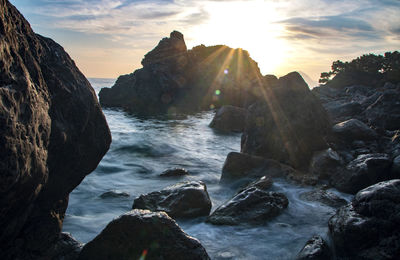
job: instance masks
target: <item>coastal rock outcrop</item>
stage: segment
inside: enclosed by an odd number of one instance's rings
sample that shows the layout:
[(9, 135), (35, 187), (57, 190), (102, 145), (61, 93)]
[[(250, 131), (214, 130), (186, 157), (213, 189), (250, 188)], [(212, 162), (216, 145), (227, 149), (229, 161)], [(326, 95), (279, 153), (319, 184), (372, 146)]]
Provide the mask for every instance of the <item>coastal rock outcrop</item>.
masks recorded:
[(333, 217), (329, 221), (329, 228), (335, 250), (338, 257), (349, 259), (396, 259), (400, 254), (400, 216), (400, 179), (381, 182), (359, 191), (353, 199), (351, 203), (339, 209)]
[(162, 39), (156, 47), (146, 55), (142, 61), (143, 68), (137, 70), (130, 74), (120, 76), (112, 88), (103, 88), (99, 94), (101, 106), (121, 107), (132, 113), (145, 114), (163, 114), (196, 111), (213, 107), (217, 108), (223, 105), (232, 105), (242, 107), (252, 94), (250, 87), (252, 82), (262, 77), (256, 62), (250, 58), (248, 52), (241, 49), (234, 49), (221, 45), (207, 47), (203, 45), (197, 46), (187, 51), (183, 35), (179, 32), (173, 31), (168, 38)]
[(189, 173), (186, 169), (180, 168), (171, 168), (173, 169), (168, 169), (163, 172), (158, 176), (163, 177), (178, 177), (182, 176), (189, 175)]
[(348, 164), (344, 170), (336, 175), (337, 176), (332, 176), (332, 183), (338, 190), (349, 193), (354, 194), (360, 190), (378, 182), (393, 179), (397, 177), (391, 175), (391, 168), (392, 162), (390, 158), (387, 154), (364, 154), (359, 156)]
[(311, 158), (314, 152), (328, 147), (324, 138), (330, 130), (331, 124), (328, 115), (317, 98), (312, 94), (307, 85), (298, 73), (294, 72), (278, 79), (277, 83), (271, 86), (265, 86), (264, 91), (263, 99), (249, 107), (247, 116), (245, 129), (242, 137), (241, 152), (273, 159), (290, 165), (296, 168), (304, 169), (308, 167)]
[(251, 224), (257, 225), (258, 224), (263, 224), (272, 218), (277, 216), (287, 207), (289, 202), (285, 195), (281, 193), (269, 191), (268, 190), (270, 186), (270, 180), (265, 178), (253, 183), (241, 191), (228, 201), (219, 207), (208, 217), (207, 222), (217, 225), (228, 225)]
[(295, 175), (296, 171), (292, 168), (288, 166), (271, 159), (266, 159), (262, 157), (258, 156), (251, 155), (243, 153), (234, 152), (230, 152), (227, 157), (224, 163), (221, 177), (221, 181), (225, 181), (236, 180), (242, 178), (249, 178), (260, 177), (266, 175), (269, 177), (285, 177), (291, 174)]
[(305, 260), (309, 259), (320, 260), (326, 260), (333, 259), (333, 257), (329, 247), (327, 243), (322, 237), (316, 235), (312, 237), (312, 238), (308, 240), (303, 248), (299, 253), (296, 258), (296, 260)]
[(162, 190), (142, 195), (135, 199), (132, 208), (135, 209), (147, 209), (153, 211), (163, 211), (173, 218), (188, 218), (202, 216), (208, 216), (212, 205), (205, 183), (198, 181), (192, 181), (190, 182), (185, 182), (176, 184), (168, 187)]
[(207, 253), (198, 240), (189, 236), (178, 226), (176, 222), (172, 219), (164, 212), (152, 212), (148, 210), (141, 210), (135, 209), (111, 221), (99, 235), (83, 247), (78, 259), (145, 259), (178, 259), (182, 260), (187, 259), (197, 259), (201, 260), (210, 259)]
[(210, 127), (221, 131), (228, 132), (243, 132), (245, 125), (247, 111), (243, 108), (227, 105), (218, 109), (211, 123), (210, 122)]
[(44, 257), (44, 253), (60, 239), (60, 233), (64, 216), (68, 203), (68, 195), (83, 179), (88, 174), (96, 168), (99, 162), (108, 149), (111, 141), (111, 137), (109, 129), (94, 92), (90, 84), (63, 48), (51, 39), (35, 34), (29, 24), (13, 5), (6, 0), (0, 0), (0, 165), (0, 242), (1, 246), (0, 259), (26, 259)]
[(338, 196), (334, 193), (326, 190), (324, 189), (316, 189), (318, 190), (314, 190), (307, 192), (305, 192), (300, 194), (300, 198), (309, 201), (316, 201), (331, 207), (337, 208), (345, 205), (347, 202), (346, 200)]

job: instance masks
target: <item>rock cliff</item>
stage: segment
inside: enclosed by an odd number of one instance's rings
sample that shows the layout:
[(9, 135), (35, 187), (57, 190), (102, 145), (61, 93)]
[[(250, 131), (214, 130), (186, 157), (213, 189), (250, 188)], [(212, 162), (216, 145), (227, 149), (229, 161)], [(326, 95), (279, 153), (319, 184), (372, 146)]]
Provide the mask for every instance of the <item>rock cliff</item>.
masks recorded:
[(94, 92), (90, 84), (63, 48), (51, 39), (35, 34), (29, 24), (13, 5), (6, 0), (0, 0), (0, 154), (0, 242), (1, 246), (0, 258), (5, 259), (21, 258), (25, 259), (43, 257), (44, 252), (59, 239), (63, 219), (68, 203), (68, 195), (82, 180), (85, 176), (95, 169), (101, 159), (108, 149), (111, 141), (111, 137), (109, 129)]

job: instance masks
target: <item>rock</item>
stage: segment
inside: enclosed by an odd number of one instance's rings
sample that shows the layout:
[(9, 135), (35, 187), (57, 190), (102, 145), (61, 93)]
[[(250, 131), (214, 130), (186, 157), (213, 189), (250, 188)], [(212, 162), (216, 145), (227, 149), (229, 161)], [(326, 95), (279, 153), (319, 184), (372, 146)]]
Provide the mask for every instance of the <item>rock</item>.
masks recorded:
[(399, 155), (393, 159), (393, 162), (391, 170), (391, 175), (392, 177), (397, 179), (398, 177), (400, 180), (400, 155)]
[(320, 179), (327, 179), (338, 171), (339, 166), (341, 166), (341, 159), (338, 153), (330, 148), (328, 148), (328, 149), (314, 153), (310, 163), (309, 172), (316, 176)]
[(333, 259), (332, 254), (327, 243), (322, 237), (315, 235), (309, 240), (308, 240), (303, 248), (299, 253), (296, 258), (296, 260), (304, 260), (309, 259), (322, 260), (326, 260)]
[(84, 246), (78, 259), (141, 259), (141, 257), (148, 259), (210, 259), (207, 253), (198, 240), (189, 236), (178, 226), (176, 222), (163, 212), (153, 212), (146, 210), (132, 210), (117, 218), (110, 222), (102, 232), (95, 238)]
[(143, 67), (130, 74), (120, 76), (112, 88), (104, 88), (99, 92), (100, 102), (103, 106), (121, 107), (132, 113), (145, 114), (167, 114), (182, 113), (220, 107), (224, 105), (231, 105), (243, 107), (250, 94), (251, 82), (262, 77), (256, 62), (250, 58), (249, 53), (241, 49), (234, 49), (221, 45), (207, 47), (203, 45), (197, 46), (188, 51), (182, 34), (174, 30), (169, 37), (162, 39), (156, 47), (146, 55), (142, 61)]
[(117, 191), (111, 190), (112, 191), (108, 191), (100, 195), (100, 198), (104, 199), (113, 198), (130, 197), (129, 193)]
[(357, 102), (345, 102), (345, 103), (338, 101), (334, 101), (324, 104), (324, 107), (335, 123), (336, 122), (340, 122), (348, 119), (353, 118), (358, 115), (363, 111), (362, 108), (361, 104)]
[(331, 126), (329, 118), (325, 110), (316, 97), (312, 94), (307, 85), (298, 73), (294, 72), (279, 79), (276, 86), (266, 87), (265, 92), (264, 99), (249, 107), (245, 130), (242, 137), (241, 152), (273, 159), (290, 165), (296, 168), (304, 169), (308, 167), (313, 152), (324, 149), (327, 147), (324, 137), (330, 130)]
[(195, 181), (185, 182), (176, 184), (168, 187), (160, 191), (148, 193), (149, 194), (142, 195), (135, 199), (132, 208), (135, 209), (148, 209), (152, 211), (164, 211), (173, 218), (189, 218), (201, 216), (208, 216), (211, 209), (211, 201), (208, 194), (206, 186), (203, 182)]
[(347, 202), (346, 200), (338, 196), (332, 192), (322, 189), (316, 189), (318, 190), (314, 190), (307, 192), (301, 193), (300, 196), (301, 199), (309, 201), (316, 201), (331, 207), (336, 208), (340, 207), (348, 203)]
[(355, 160), (351, 161), (346, 167), (345, 171), (333, 177), (333, 185), (339, 190), (348, 193), (355, 194), (360, 190), (376, 183), (386, 180), (393, 179), (394, 176), (391, 176), (390, 170), (392, 162), (387, 154), (364, 154), (358, 156)]
[(88, 174), (94, 170), (109, 147), (111, 140), (111, 135), (104, 116), (98, 103), (95, 93), (90, 84), (63, 48), (52, 40), (34, 33), (29, 24), (13, 5), (5, 0), (0, 0), (0, 162), (0, 241), (2, 249), (0, 255), (0, 259), (11, 259), (40, 258), (45, 251), (58, 240), (68, 202), (68, 195), (83, 179)]
[(400, 103), (399, 99), (400, 95), (400, 88), (396, 89), (389, 89), (383, 92), (381, 96), (372, 104), (365, 110), (365, 115), (367, 119), (369, 124), (389, 130), (395, 130), (400, 129)]
[(255, 181), (252, 182), (245, 187), (241, 189), (237, 192), (237, 194), (241, 193), (243, 191), (252, 187), (254, 187), (258, 189), (266, 191), (267, 190), (272, 187), (273, 183), (272, 179), (270, 177), (264, 176), (259, 179)]
[(260, 177), (266, 175), (270, 177), (284, 177), (291, 173), (295, 173), (295, 170), (288, 166), (281, 164), (277, 161), (247, 154), (235, 152), (230, 152), (227, 157), (224, 163), (221, 177), (221, 181), (225, 181), (234, 180), (241, 178), (247, 178)]
[(176, 177), (180, 176), (189, 175), (189, 173), (186, 169), (180, 168), (172, 168), (174, 169), (169, 169), (163, 172), (158, 176), (163, 177)]
[(374, 130), (373, 130), (366, 125), (362, 122), (356, 119), (351, 119), (337, 124), (333, 126), (333, 133), (343, 139), (348, 141), (359, 140), (372, 140), (377, 138), (377, 135)]
[(228, 105), (220, 108), (216, 113), (211, 123), (210, 122), (210, 127), (214, 128), (221, 131), (230, 132), (243, 132), (244, 128), (244, 124), (246, 117), (246, 110), (242, 108)]
[(353, 199), (351, 203), (339, 209), (333, 217), (329, 221), (329, 229), (337, 256), (343, 259), (396, 259), (400, 254), (400, 216), (400, 181), (399, 179), (379, 183), (359, 191)]
[(54, 259), (73, 260), (77, 259), (83, 246), (83, 244), (76, 240), (68, 233), (60, 233), (59, 239), (57, 241), (45, 254), (45, 259)]
[(237, 194), (230, 200), (219, 207), (208, 217), (207, 222), (217, 225), (223, 225), (256, 224), (262, 224), (274, 217), (279, 215), (288, 205), (288, 200), (284, 194), (270, 191), (266, 191), (269, 187), (265, 179), (252, 184)]

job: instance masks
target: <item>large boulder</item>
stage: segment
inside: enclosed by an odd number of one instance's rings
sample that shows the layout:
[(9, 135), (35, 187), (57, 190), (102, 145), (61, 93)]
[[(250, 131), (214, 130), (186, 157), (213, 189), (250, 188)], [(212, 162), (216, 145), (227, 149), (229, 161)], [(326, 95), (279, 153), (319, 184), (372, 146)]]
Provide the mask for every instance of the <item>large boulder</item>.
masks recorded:
[(316, 235), (307, 241), (305, 245), (299, 253), (296, 258), (296, 260), (305, 260), (309, 259), (318, 260), (326, 260), (333, 259), (333, 257), (329, 247), (326, 241), (321, 237), (317, 235)]
[(343, 259), (397, 259), (400, 253), (400, 180), (396, 179), (379, 183), (359, 191), (353, 199), (351, 203), (339, 209), (333, 217), (329, 221), (329, 228), (336, 254)]
[(197, 239), (189, 236), (178, 226), (176, 222), (163, 212), (152, 212), (148, 210), (132, 210), (110, 222), (102, 232), (95, 238), (84, 246), (80, 254), (78, 259), (161, 259), (210, 259), (206, 251), (202, 246)]
[(327, 147), (324, 137), (330, 130), (331, 126), (329, 118), (325, 110), (317, 98), (312, 94), (307, 85), (298, 73), (294, 72), (279, 79), (277, 83), (264, 89), (263, 99), (249, 107), (245, 130), (242, 137), (241, 152), (273, 159), (286, 163), (296, 168), (307, 168), (310, 160), (314, 152), (321, 150)]
[(189, 182), (185, 182), (176, 184), (168, 187), (162, 190), (142, 195), (135, 199), (132, 208), (135, 209), (147, 209), (153, 211), (165, 211), (170, 216), (174, 218), (188, 218), (202, 216), (208, 216), (212, 205), (205, 183), (198, 181), (193, 181)]
[(346, 200), (340, 197), (334, 193), (326, 190), (327, 189), (317, 189), (311, 191), (305, 192), (300, 194), (300, 198), (309, 201), (318, 202), (331, 207), (337, 208), (345, 205), (347, 202)]
[(354, 194), (360, 190), (381, 181), (389, 180), (394, 178), (397, 176), (392, 176), (391, 171), (392, 160), (390, 158), (387, 154), (364, 154), (359, 156), (348, 164), (344, 170), (336, 175), (332, 176), (332, 183), (338, 190), (349, 193)]
[(332, 175), (336, 174), (340, 167), (342, 163), (342, 160), (339, 154), (331, 148), (321, 151), (315, 152), (311, 160), (309, 170), (310, 173), (316, 176), (320, 179), (327, 179), (331, 177)]
[(268, 191), (270, 184), (270, 180), (264, 178), (256, 182), (255, 182), (244, 189), (237, 194), (230, 200), (219, 207), (208, 217), (207, 222), (217, 225), (228, 225), (251, 224), (257, 225), (258, 224), (262, 224), (274, 217), (278, 216), (288, 205), (288, 200), (284, 194), (276, 192)]
[(241, 49), (234, 49), (221, 45), (207, 47), (203, 45), (197, 46), (188, 51), (183, 36), (180, 32), (173, 31), (168, 38), (162, 39), (156, 47), (146, 55), (142, 61), (143, 68), (137, 70), (130, 74), (120, 76), (112, 88), (104, 88), (99, 92), (100, 102), (103, 106), (110, 106), (121, 107), (133, 113), (148, 114), (155, 114), (187, 112), (220, 107), (224, 105), (244, 106), (250, 94), (251, 82), (262, 77), (256, 62), (250, 58), (249, 53)]
[(211, 123), (210, 122), (210, 127), (221, 131), (228, 132), (243, 132), (245, 124), (246, 114), (246, 109), (229, 105), (226, 105), (218, 109)]
[(227, 157), (224, 163), (221, 177), (221, 181), (229, 181), (236, 180), (242, 178), (249, 178), (260, 177), (266, 175), (270, 177), (285, 177), (290, 174), (296, 174), (296, 171), (292, 168), (288, 166), (281, 164), (274, 160), (242, 153), (234, 152), (230, 152)]
[(340, 138), (346, 140), (346, 141), (363, 140), (372, 140), (377, 138), (377, 133), (376, 135), (375, 131), (370, 128), (365, 124), (359, 120), (355, 119), (352, 119), (345, 121), (337, 124), (333, 126), (333, 133)]
[(68, 204), (68, 195), (83, 179), (88, 174), (96, 168), (99, 162), (108, 149), (111, 141), (111, 135), (104, 116), (98, 103), (95, 93), (90, 84), (63, 48), (51, 39), (35, 34), (29, 24), (13, 5), (6, 0), (0, 0), (0, 166), (0, 245), (1, 243), (0, 259), (39, 258), (50, 246), (58, 241), (66, 208)]

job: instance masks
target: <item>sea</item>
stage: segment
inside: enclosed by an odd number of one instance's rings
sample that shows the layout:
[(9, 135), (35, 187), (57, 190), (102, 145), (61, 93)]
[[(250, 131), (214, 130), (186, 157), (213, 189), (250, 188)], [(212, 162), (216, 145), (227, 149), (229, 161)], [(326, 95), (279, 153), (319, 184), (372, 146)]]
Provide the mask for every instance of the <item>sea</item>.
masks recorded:
[[(110, 149), (100, 162), (96, 170), (89, 174), (71, 194), (62, 230), (70, 233), (78, 240), (85, 243), (97, 236), (110, 221), (131, 209), (134, 199), (142, 194), (160, 190), (177, 182), (193, 180), (205, 182), (212, 202), (212, 211), (232, 197), (236, 192), (235, 188), (219, 182), (223, 165), (228, 152), (240, 151), (241, 134), (226, 134), (215, 131), (208, 126), (216, 111), (207, 111), (189, 115), (179, 115), (145, 118), (131, 115), (120, 109), (110, 108), (102, 108), (112, 133), (112, 141)], [(294, 259), (309, 238), (316, 234), (327, 238), (329, 218), (335, 213), (335, 209), (316, 202), (305, 201), (300, 198), (301, 193), (312, 190), (312, 187), (303, 187), (292, 184), (282, 179), (275, 179), (272, 190), (282, 192), (288, 197), (289, 206), (282, 214), (263, 225), (253, 226), (244, 224), (236, 226), (217, 226), (205, 222), (205, 217), (186, 220), (176, 220), (180, 227), (189, 235), (198, 239), (205, 248), (212, 259)], [(186, 168), (191, 174), (180, 178), (162, 178), (158, 175), (169, 168)], [(97, 94), (104, 87), (111, 87), (116, 79), (105, 79), (91, 78), (90, 81)], [(351, 198), (332, 189), (332, 191), (348, 200)]]

